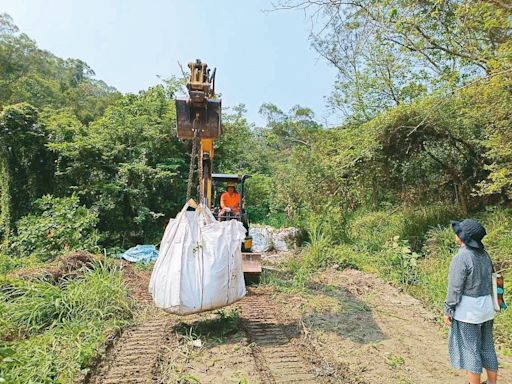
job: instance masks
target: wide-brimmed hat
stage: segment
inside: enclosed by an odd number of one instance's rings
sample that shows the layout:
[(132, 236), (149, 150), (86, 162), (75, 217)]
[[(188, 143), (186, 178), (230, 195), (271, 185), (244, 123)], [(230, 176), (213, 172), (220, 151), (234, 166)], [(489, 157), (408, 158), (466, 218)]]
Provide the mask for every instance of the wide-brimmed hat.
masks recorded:
[(236, 188), (236, 183), (234, 182), (228, 182), (227, 185), (226, 189), (227, 188), (231, 187)]
[(483, 249), (485, 247), (481, 241), (486, 234), (485, 228), (478, 222), (474, 220), (470, 219), (466, 219), (462, 221), (452, 221), (451, 224), (452, 228), (457, 235), (463, 242), (466, 245), (473, 248)]

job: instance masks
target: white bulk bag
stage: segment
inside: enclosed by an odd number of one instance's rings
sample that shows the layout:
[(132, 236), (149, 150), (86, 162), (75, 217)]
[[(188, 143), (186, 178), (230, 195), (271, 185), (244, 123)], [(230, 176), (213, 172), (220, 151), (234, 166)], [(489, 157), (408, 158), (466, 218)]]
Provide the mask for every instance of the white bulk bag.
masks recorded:
[(241, 244), (245, 237), (246, 231), (241, 222), (234, 220), (220, 222), (215, 219), (207, 207), (201, 205), (194, 211), (187, 211), (188, 203), (175, 218), (169, 221), (160, 246), (159, 256), (152, 272), (149, 288), (156, 306), (168, 312), (182, 315), (215, 309), (228, 305), (244, 297), (246, 292), (242, 268)]

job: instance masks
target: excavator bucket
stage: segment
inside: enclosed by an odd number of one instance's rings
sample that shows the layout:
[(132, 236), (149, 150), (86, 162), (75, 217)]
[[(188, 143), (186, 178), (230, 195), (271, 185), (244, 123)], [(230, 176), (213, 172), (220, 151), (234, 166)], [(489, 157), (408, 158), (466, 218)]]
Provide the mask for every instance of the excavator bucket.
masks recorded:
[(193, 139), (194, 135), (194, 130), (198, 129), (198, 136), (204, 139), (218, 139), (221, 133), (221, 100), (216, 100), (208, 99), (204, 105), (196, 106), (186, 99), (176, 99), (177, 125), (177, 134), (178, 138), (187, 139)]
[(211, 74), (207, 64), (198, 59), (188, 64), (190, 71), (190, 75), (186, 86), (189, 94), (189, 99), (176, 99), (177, 127), (177, 137), (183, 139), (193, 139), (195, 135), (202, 139), (218, 139), (221, 133), (221, 100), (215, 97), (215, 68)]
[(242, 252), (242, 267), (245, 281), (246, 285), (251, 285), (259, 283), (262, 270), (261, 258), (261, 254), (255, 253), (246, 252)]

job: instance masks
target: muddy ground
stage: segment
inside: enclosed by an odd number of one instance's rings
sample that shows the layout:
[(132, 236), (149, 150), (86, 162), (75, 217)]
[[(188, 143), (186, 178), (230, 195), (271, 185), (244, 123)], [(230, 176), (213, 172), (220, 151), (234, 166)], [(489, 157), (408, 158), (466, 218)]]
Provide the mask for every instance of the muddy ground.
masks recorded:
[[(108, 347), (105, 357), (87, 382), (97, 384), (138, 383), (180, 384), (191, 383), (285, 383), (410, 384), (456, 384), (464, 382), (464, 375), (448, 366), (446, 331), (440, 327), (434, 316), (415, 299), (375, 277), (355, 270), (328, 270), (317, 276), (305, 292), (278, 290), (269, 286), (250, 287), (247, 298), (218, 312), (181, 317), (170, 315), (153, 308), (147, 290), (149, 272), (137, 271), (127, 265), (125, 269), (126, 281), (133, 295), (139, 303), (137, 325), (127, 330)], [(511, 359), (501, 357), (501, 383), (512, 383)]]

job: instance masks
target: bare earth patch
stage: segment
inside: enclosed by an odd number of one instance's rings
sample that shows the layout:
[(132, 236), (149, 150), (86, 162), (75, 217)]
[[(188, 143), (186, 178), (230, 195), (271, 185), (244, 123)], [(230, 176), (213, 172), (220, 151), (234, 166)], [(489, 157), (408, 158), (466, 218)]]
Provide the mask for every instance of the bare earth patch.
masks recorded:
[[(309, 294), (301, 297), (279, 294), (276, 299), (288, 310), (284, 312), (303, 324), (303, 343), (312, 347), (323, 360), (335, 367), (341, 364), (347, 365), (351, 375), (358, 383), (401, 384), (458, 384), (464, 382), (464, 374), (451, 368), (448, 361), (446, 331), (440, 328), (432, 314), (424, 308), (420, 302), (374, 276), (355, 270), (328, 270), (319, 275), (312, 286)], [(512, 382), (511, 372), (506, 368), (510, 366), (510, 359), (502, 357), (501, 382)]]
[[(186, 317), (186, 322), (175, 325), (173, 335), (168, 346), (168, 352), (161, 382), (166, 384), (177, 383), (252, 383), (260, 383), (258, 374), (245, 333), (239, 327), (236, 323), (229, 335), (223, 335), (218, 330), (214, 329), (218, 315), (209, 313)], [(203, 334), (197, 329), (211, 321), (211, 334)], [(229, 314), (235, 313), (236, 309), (230, 307), (223, 312)]]
[[(150, 273), (125, 266), (124, 276), (132, 295), (139, 303), (139, 312), (135, 326), (125, 331), (108, 350), (107, 355), (88, 382), (97, 384), (144, 383), (166, 384), (207, 383), (245, 384), (278, 383), (411, 384), (457, 384), (465, 382), (463, 373), (450, 368), (447, 353), (447, 336), (434, 317), (420, 302), (375, 276), (354, 270), (328, 270), (318, 274), (305, 293), (281, 293), (270, 287), (250, 288), (248, 296), (241, 301), (220, 311), (181, 317), (169, 315), (153, 307), (147, 289)], [(501, 383), (512, 382), (510, 358), (502, 358)]]

